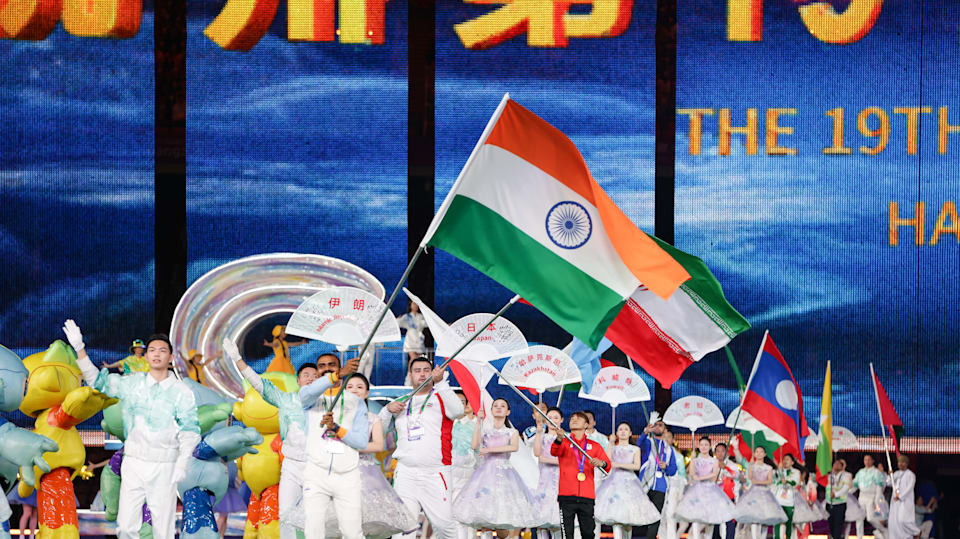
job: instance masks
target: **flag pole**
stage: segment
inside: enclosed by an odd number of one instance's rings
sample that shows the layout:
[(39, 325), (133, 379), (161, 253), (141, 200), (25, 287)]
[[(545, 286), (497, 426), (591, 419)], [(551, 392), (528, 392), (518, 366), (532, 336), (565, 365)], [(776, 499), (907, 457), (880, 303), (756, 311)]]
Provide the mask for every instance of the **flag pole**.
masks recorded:
[[(405, 281), (406, 281), (416, 261), (426, 248), (421, 245), (411, 258), (404, 272), (398, 282), (380, 314), (369, 333), (363, 345), (360, 349), (357, 357), (362, 360), (364, 354), (368, 348), (376, 332), (396, 298)], [(331, 409), (337, 402), (341, 396), (351, 375), (347, 375), (343, 380), (337, 393), (331, 405)], [(341, 366), (342, 364), (342, 353), (341, 355)]]
[(745, 397), (748, 392), (756, 371), (760, 359), (762, 355), (765, 343), (769, 334), (769, 330), (766, 330), (762, 340), (749, 377), (746, 385), (741, 396), (739, 405), (733, 426), (728, 439), (728, 447), (730, 447), (735, 433), (738, 428), (738, 423)]
[(559, 408), (562, 401), (562, 399), (564, 392), (564, 386), (561, 386), (560, 390), (559, 391), (557, 400), (556, 405), (557, 408)]
[[(491, 363), (490, 366), (503, 383), (509, 387), (518, 395), (534, 410), (550, 425), (559, 432), (564, 432), (564, 437), (571, 442), (572, 446), (586, 457), (591, 458), (589, 454), (575, 441), (569, 433), (564, 431), (545, 414), (541, 408), (535, 404), (518, 388), (509, 380), (503, 376), (501, 372), (494, 366)], [(610, 473), (601, 468), (597, 468), (606, 476)]]
[[(875, 374), (872, 361), (869, 366), (871, 377), (871, 383), (874, 389), (876, 406), (877, 404), (878, 417), (881, 427), (881, 434), (883, 441), (883, 445), (888, 467), (888, 472), (892, 478), (894, 470), (893, 470), (889, 453), (886, 441), (885, 431), (885, 427), (883, 423), (882, 415), (876, 383), (877, 378)], [(895, 484), (893, 489), (897, 490)]]
[[(509, 100), (509, 93), (505, 93), (494, 113), (489, 120), (481, 136), (460, 172), (455, 182), (438, 211), (435, 215), (417, 250), (409, 262), (407, 267), (388, 300), (385, 308), (377, 320), (360, 351), (358, 357), (362, 358), (379, 326), (410, 273), (414, 264), (439, 226), (453, 199), (457, 189), (466, 171), (492, 130)], [(335, 405), (343, 393), (349, 375), (343, 381), (331, 406)], [(516, 300), (511, 300), (511, 304)]]
[[(456, 356), (460, 353), (485, 330), (491, 324), (500, 317), (506, 310), (520, 299), (520, 295), (516, 295), (510, 300), (466, 341), (439, 367), (442, 369), (446, 369)], [(433, 379), (429, 377), (418, 386), (418, 387), (408, 394), (399, 398), (394, 402), (402, 402), (413, 397), (426, 387), (429, 382)]]

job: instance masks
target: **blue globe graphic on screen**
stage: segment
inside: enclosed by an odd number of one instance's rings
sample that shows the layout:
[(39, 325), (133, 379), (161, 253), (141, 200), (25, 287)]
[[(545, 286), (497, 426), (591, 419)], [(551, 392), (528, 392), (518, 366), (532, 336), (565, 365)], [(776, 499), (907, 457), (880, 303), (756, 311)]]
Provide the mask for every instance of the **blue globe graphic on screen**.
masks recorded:
[(563, 201), (556, 204), (548, 211), (545, 225), (548, 236), (555, 245), (565, 249), (575, 249), (585, 244), (591, 236), (592, 230), (592, 221), (589, 214), (583, 205), (573, 201)]

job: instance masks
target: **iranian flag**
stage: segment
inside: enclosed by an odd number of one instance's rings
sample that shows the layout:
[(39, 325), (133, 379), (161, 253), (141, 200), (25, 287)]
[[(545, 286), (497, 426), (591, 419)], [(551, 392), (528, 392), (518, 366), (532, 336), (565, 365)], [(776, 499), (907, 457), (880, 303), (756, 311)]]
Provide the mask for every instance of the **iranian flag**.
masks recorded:
[(694, 361), (699, 361), (707, 354), (724, 347), (733, 337), (751, 327), (746, 319), (727, 302), (719, 283), (703, 261), (656, 238), (651, 238), (692, 276), (665, 301), (644, 286), (638, 287), (627, 299), (616, 317), (606, 331), (606, 337), (668, 389)]
[(630, 297), (642, 285), (662, 300), (669, 298), (690, 275), (679, 262), (629, 220), (593, 178), (576, 146), (560, 131), (505, 96), (492, 117), (478, 143), (426, 233), (421, 246), (436, 246), (454, 255), (521, 296), (571, 334), (595, 349)]
[(819, 484), (826, 486), (832, 466), (832, 413), (831, 380), (830, 363), (828, 360), (826, 371), (821, 407), (819, 430), (819, 440), (816, 457), (816, 479)]

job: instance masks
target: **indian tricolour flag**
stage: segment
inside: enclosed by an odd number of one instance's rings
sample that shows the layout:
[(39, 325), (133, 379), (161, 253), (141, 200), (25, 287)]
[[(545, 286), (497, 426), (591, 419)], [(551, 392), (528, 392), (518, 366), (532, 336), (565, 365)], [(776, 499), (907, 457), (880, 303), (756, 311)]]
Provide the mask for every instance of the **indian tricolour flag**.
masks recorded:
[[(722, 345), (749, 325), (718, 296), (735, 316), (713, 307), (717, 294), (702, 295), (683, 293), (680, 285), (693, 276), (679, 255), (689, 256), (645, 234), (616, 206), (591, 175), (578, 149), (562, 132), (505, 96), (430, 226), (421, 246), (431, 245), (444, 249), (518, 294), (574, 336), (595, 349), (605, 334), (627, 354), (656, 340), (658, 351), (671, 350), (667, 363), (686, 365)], [(682, 371), (672, 367), (663, 373), (639, 361), (651, 374), (669, 386)], [(641, 339), (625, 334), (643, 327)], [(704, 331), (699, 322), (708, 322), (715, 328)], [(691, 320), (677, 320), (672, 317), (694, 315)], [(708, 343), (699, 342), (709, 332)]]

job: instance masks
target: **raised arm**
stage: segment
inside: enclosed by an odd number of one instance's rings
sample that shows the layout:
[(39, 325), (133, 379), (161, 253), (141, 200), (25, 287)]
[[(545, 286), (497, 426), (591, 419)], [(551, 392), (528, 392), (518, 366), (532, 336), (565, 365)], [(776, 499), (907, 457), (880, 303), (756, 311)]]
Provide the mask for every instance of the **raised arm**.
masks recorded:
[(106, 369), (98, 370), (93, 364), (86, 352), (82, 334), (80, 329), (72, 319), (67, 319), (64, 324), (63, 330), (70, 344), (76, 352), (78, 366), (84, 379), (88, 385), (111, 397), (118, 398), (122, 381), (122, 376), (118, 374), (112, 374)]
[(475, 429), (472, 437), (471, 448), (473, 451), (477, 451), (480, 446), (482, 437), (482, 426), (484, 418), (484, 412), (482, 408), (477, 415), (477, 419), (475, 423)]
[(445, 370), (438, 367), (433, 370), (434, 387), (435, 393), (442, 403), (445, 416), (449, 419), (455, 420), (462, 416), (464, 412), (463, 404), (457, 395), (450, 387), (448, 381), (444, 378)]

